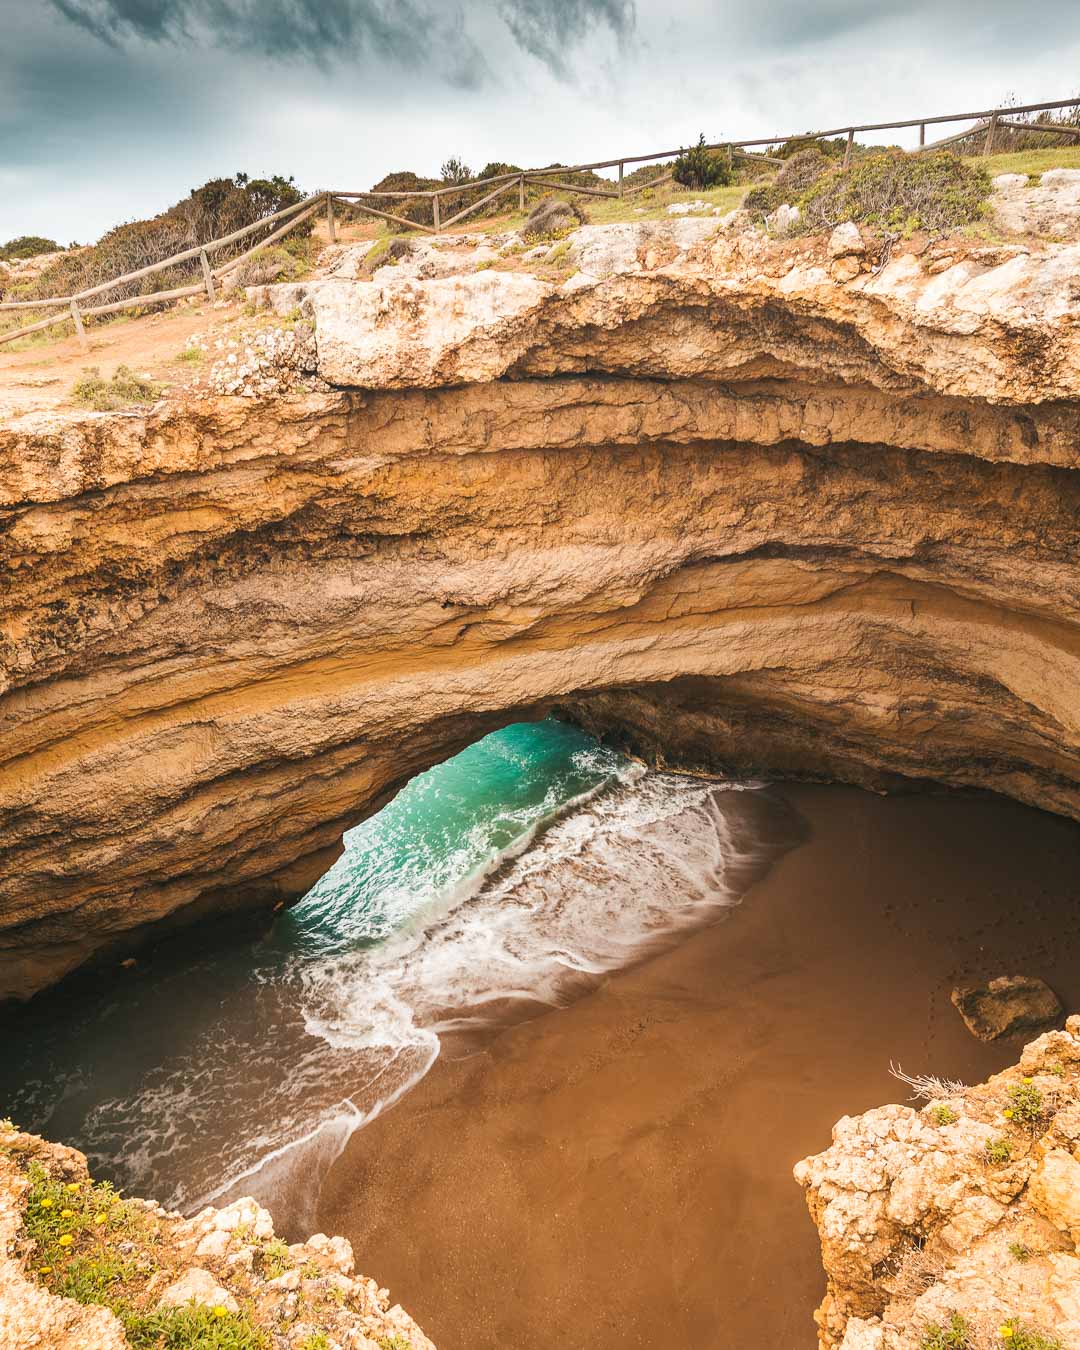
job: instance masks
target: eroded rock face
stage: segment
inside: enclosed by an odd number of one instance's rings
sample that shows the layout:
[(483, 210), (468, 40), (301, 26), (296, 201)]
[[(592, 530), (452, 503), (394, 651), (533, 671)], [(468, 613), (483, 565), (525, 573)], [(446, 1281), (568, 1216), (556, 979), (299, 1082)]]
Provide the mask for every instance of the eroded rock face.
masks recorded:
[(836, 1123), (831, 1148), (796, 1165), (795, 1172), (819, 1231), (829, 1287), (816, 1316), (822, 1350), (917, 1350), (931, 1332), (961, 1318), (973, 1347), (1003, 1343), (1003, 1326), (1059, 1338), (1063, 1350), (1080, 1349), (1080, 1034), (1080, 1017), (1071, 1017), (1064, 1031), (1048, 1032), (1026, 1047), (1017, 1066), (975, 1087), (952, 1092), (946, 1084), (921, 1108), (888, 1105)]
[[(279, 1347), (301, 1350), (315, 1342), (342, 1350), (376, 1350), (391, 1343), (402, 1350), (435, 1350), (433, 1345), (407, 1313), (372, 1280), (356, 1274), (352, 1248), (346, 1239), (319, 1234), (290, 1246), (275, 1237), (272, 1216), (249, 1197), (219, 1209), (209, 1207), (188, 1220), (151, 1202), (97, 1194), (87, 1213), (104, 1205), (99, 1219), (80, 1222), (91, 1187), (84, 1156), (76, 1150), (48, 1142), (0, 1121), (0, 1344), (7, 1350), (124, 1350), (130, 1343), (120, 1318), (103, 1306), (56, 1295), (69, 1262), (83, 1267), (83, 1288), (93, 1287), (92, 1272), (120, 1269), (101, 1286), (125, 1313), (146, 1315), (191, 1307), (221, 1321), (223, 1337), (232, 1325), (226, 1315), (242, 1315), (246, 1325)], [(74, 1206), (71, 1219), (58, 1225), (74, 1235), (66, 1250), (49, 1238), (47, 1247), (30, 1226), (31, 1211), (41, 1212), (45, 1202), (58, 1214), (61, 1203)]]
[[(0, 430), (0, 995), (26, 996), (93, 955), (128, 943), (152, 923), (295, 898), (334, 858), (343, 831), (380, 806), (407, 778), (497, 726), (556, 707), (653, 755), (721, 771), (837, 778), (879, 787), (926, 779), (989, 788), (1080, 819), (1079, 330), (1076, 248), (983, 250), (954, 242), (933, 254), (830, 253), (825, 239), (783, 248), (758, 237), (700, 234), (716, 222), (687, 220), (651, 225), (634, 238), (634, 270), (554, 282), (493, 270), (427, 281), (408, 275), (312, 282), (304, 302), (316, 334), (299, 345), (321, 392), (164, 404), (152, 415), (25, 415)], [(581, 255), (626, 252), (624, 231), (604, 242), (592, 226)], [(860, 271), (838, 282), (828, 268), (848, 258)]]

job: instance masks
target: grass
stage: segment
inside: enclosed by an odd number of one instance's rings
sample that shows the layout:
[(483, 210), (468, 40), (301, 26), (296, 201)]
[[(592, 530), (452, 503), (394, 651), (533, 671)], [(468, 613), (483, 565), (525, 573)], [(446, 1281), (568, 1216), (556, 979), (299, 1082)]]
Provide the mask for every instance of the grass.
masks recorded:
[(971, 1344), (971, 1328), (966, 1319), (958, 1313), (953, 1313), (950, 1317), (948, 1325), (944, 1327), (936, 1324), (929, 1326), (920, 1341), (920, 1350), (968, 1350)]
[(204, 361), (206, 357), (206, 353), (204, 349), (196, 346), (189, 346), (181, 350), (174, 359), (178, 362), (189, 364), (198, 364)]
[(253, 1325), (246, 1312), (232, 1313), (223, 1308), (192, 1307), (144, 1310), (137, 1303), (158, 1263), (153, 1254), (158, 1240), (156, 1220), (142, 1206), (122, 1199), (109, 1184), (86, 1181), (65, 1183), (49, 1175), (36, 1161), (27, 1168), (30, 1185), (24, 1222), (25, 1233), (36, 1245), (31, 1269), (53, 1294), (108, 1308), (118, 1317), (134, 1350), (269, 1350), (270, 1337)]
[(110, 380), (102, 377), (98, 368), (89, 368), (73, 389), (72, 396), (75, 402), (88, 406), (97, 411), (111, 411), (137, 404), (154, 403), (161, 395), (161, 388), (153, 382), (137, 375), (125, 365), (119, 365)]
[(1020, 173), (1036, 175), (1053, 168), (1080, 168), (1080, 144), (1066, 147), (1021, 151), (984, 157), (969, 157), (966, 163), (986, 169), (991, 176), (1007, 173)]
[(191, 1306), (192, 1307), (156, 1310), (152, 1312), (120, 1315), (126, 1335), (134, 1350), (269, 1350), (271, 1343), (269, 1335), (253, 1325), (245, 1313), (230, 1313), (225, 1310)]

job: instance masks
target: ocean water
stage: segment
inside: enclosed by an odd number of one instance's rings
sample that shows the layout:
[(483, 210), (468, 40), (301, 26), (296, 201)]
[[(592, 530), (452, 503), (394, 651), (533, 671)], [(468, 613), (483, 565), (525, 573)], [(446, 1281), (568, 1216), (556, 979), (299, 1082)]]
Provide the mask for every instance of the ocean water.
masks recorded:
[(0, 1114), (86, 1151), (97, 1174), (185, 1211), (244, 1192), (286, 1209), (300, 1228), (312, 1215), (319, 1179), (354, 1131), (405, 1095), (442, 1053), (469, 1053), (492, 1027), (566, 1003), (614, 971), (720, 916), (786, 841), (760, 838), (744, 804), (758, 794), (756, 784), (706, 781), (650, 771), (564, 724), (550, 720), (506, 727), (410, 782), (385, 809), (346, 835), (344, 854), (305, 897), (258, 939), (226, 937), (209, 953), (158, 950), (128, 974), (107, 974), (41, 998), (0, 1025), (6, 1046), (0, 1067)]

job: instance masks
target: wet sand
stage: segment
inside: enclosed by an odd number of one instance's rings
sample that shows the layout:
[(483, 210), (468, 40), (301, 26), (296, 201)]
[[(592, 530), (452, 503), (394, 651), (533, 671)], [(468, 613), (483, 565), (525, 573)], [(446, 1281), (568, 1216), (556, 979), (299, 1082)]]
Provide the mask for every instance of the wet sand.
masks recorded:
[(572, 1006), (505, 1030), (477, 1054), (440, 1061), (416, 1090), (353, 1139), (329, 1175), (319, 1203), (319, 1227), (351, 1238), (360, 1268), (388, 1286), (442, 1350), (624, 1350), (665, 1347), (813, 1350), (812, 1312), (824, 1289), (815, 1233), (790, 1168), (801, 1156), (827, 1147), (835, 1119), (906, 1095), (888, 1073), (889, 1062), (974, 1081), (1012, 1061), (1015, 1046), (981, 1046), (967, 1032), (948, 999), (956, 978), (1023, 972), (1047, 978), (1070, 1009), (1080, 1009), (1080, 826), (995, 798), (940, 795), (881, 799), (846, 787), (777, 788), (809, 824), (809, 839), (780, 860), (724, 922), (685, 939), (677, 948), (614, 977)]

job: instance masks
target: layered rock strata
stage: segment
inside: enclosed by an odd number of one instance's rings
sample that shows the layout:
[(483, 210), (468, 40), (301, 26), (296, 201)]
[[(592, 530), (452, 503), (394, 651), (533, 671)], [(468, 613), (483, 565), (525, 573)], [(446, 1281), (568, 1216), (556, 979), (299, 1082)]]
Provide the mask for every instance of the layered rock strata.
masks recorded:
[(930, 1099), (921, 1107), (888, 1105), (836, 1123), (831, 1148), (798, 1164), (795, 1170), (820, 1235), (829, 1290), (816, 1316), (822, 1350), (920, 1350), (929, 1345), (953, 1345), (978, 1350), (1011, 1343), (1080, 1350), (1080, 1017), (1070, 1017), (1065, 1030), (1048, 1032), (1026, 1047), (1017, 1065), (975, 1087), (927, 1080), (919, 1085)]
[(870, 239), (776, 245), (693, 220), (644, 227), (585, 227), (569, 243), (569, 278), (493, 269), (427, 279), (388, 266), (367, 282), (339, 274), (279, 293), (280, 307), (301, 305), (308, 333), (272, 346), (274, 370), (315, 391), (163, 402), (148, 414), (28, 413), (0, 429), (0, 996), (24, 996), (161, 921), (186, 922), (236, 906), (273, 905), (301, 894), (336, 854), (343, 831), (377, 808), (410, 776), (501, 724), (557, 709), (655, 756), (714, 771), (836, 778), (878, 787), (919, 780), (995, 790), (1080, 819), (1080, 509), (1080, 247), (977, 248), (953, 241), (890, 248)]

